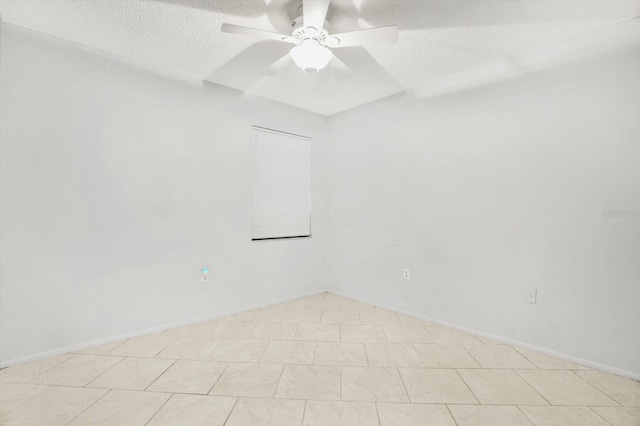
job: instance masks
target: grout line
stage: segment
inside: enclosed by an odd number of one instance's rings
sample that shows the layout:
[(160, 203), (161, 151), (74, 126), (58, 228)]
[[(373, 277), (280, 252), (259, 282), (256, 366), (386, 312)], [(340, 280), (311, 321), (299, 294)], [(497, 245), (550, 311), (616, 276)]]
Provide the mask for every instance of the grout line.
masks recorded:
[(518, 370), (514, 369), (510, 371), (512, 371), (525, 382), (527, 386), (528, 386), (536, 392), (549, 406), (553, 406), (539, 391), (526, 380), (523, 376), (518, 373)]
[(399, 368), (397, 367), (395, 367), (401, 380), (401, 382), (402, 384), (409, 403), (412, 403), (412, 401), (409, 395), (408, 396), (408, 391), (405, 383)]
[(453, 369), (460, 378), (474, 398), (477, 402), (478, 404), (482, 404), (481, 403), (478, 398), (467, 383), (462, 376), (458, 370), (459, 369)]
[(452, 413), (450, 409), (449, 404), (444, 404), (452, 419), (456, 426), (458, 426), (458, 423)]
[(223, 370), (211, 386), (206, 393), (206, 395), (210, 395), (210, 393), (218, 382), (219, 382), (222, 377), (231, 364), (229, 361)]
[(602, 416), (595, 410), (591, 407), (585, 407), (592, 411), (596, 415), (604, 421), (609, 425), (611, 426), (613, 424), (606, 419)]
[(108, 368), (97, 376), (92, 379), (84, 385), (80, 387), (82, 387), (86, 388), (86, 387), (105, 374), (123, 362), (128, 357), (121, 357), (120, 361), (116, 362), (115, 364)]
[(77, 418), (92, 407), (93, 406), (99, 401), (112, 391), (112, 389), (108, 389), (102, 396), (92, 403), (85, 409), (83, 410), (67, 422), (65, 425), (69, 425), (71, 423)]
[(167, 367), (162, 371), (162, 373), (157, 376), (144, 390), (145, 391), (150, 387), (161, 377), (172, 367), (176, 364), (178, 360), (173, 360), (173, 362)]
[(372, 403), (374, 403), (374, 408), (375, 406), (376, 413), (378, 424), (378, 426), (382, 425), (381, 424), (379, 413), (378, 406), (378, 402), (376, 401)]
[(301, 422), (301, 426), (303, 426), (304, 425), (304, 421), (306, 413), (307, 403), (308, 405), (308, 400), (304, 400), (303, 414)]
[(606, 392), (590, 382), (579, 375), (573, 370), (566, 370), (564, 371), (569, 371), (575, 375), (578, 379), (586, 383), (596, 390), (597, 391), (601, 393), (616, 403), (621, 407), (625, 406), (617, 400)]
[(236, 397), (236, 401), (235, 401), (233, 406), (231, 410), (229, 412), (223, 424), (223, 426), (225, 426), (230, 418), (232, 413), (236, 407), (237, 404), (240, 398), (241, 397)]
[(145, 422), (144, 426), (147, 426), (151, 421), (162, 409), (169, 401), (169, 400), (173, 398), (175, 394), (173, 393), (172, 392), (170, 397), (165, 400), (165, 401), (147, 421), (148, 422)]

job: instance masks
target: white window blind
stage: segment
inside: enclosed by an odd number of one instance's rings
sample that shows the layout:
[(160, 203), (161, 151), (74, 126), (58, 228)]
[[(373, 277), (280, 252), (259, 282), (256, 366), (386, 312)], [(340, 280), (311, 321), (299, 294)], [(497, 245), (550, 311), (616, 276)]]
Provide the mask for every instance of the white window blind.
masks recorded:
[(275, 131), (254, 126), (254, 150), (252, 208), (252, 240), (299, 237), (311, 236), (310, 148), (311, 138)]

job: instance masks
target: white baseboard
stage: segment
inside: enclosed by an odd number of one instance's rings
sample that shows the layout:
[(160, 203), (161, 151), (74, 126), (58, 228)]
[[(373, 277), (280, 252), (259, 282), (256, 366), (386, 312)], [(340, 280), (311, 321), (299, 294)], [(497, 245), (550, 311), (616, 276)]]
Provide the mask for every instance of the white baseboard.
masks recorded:
[(337, 291), (329, 288), (327, 292), (364, 303), (376, 306), (412, 317), (428, 321), (472, 334), (515, 346), (544, 354), (585, 366), (635, 380), (640, 380), (640, 373), (629, 371), (612, 366), (554, 351), (553, 350), (496, 335), (482, 331), (418, 314), (402, 310), (397, 308), (367, 300)]
[(260, 304), (222, 312), (208, 316), (170, 323), (132, 332), (95, 340), (58, 348), (34, 354), (23, 356), (0, 362), (0, 368), (3, 368), (32, 361), (35, 361), (53, 356), (67, 353), (89, 348), (96, 346), (159, 332), (169, 329), (211, 320), (252, 310), (259, 309), (273, 305), (327, 292), (327, 290), (323, 289), (293, 296), (279, 299)]

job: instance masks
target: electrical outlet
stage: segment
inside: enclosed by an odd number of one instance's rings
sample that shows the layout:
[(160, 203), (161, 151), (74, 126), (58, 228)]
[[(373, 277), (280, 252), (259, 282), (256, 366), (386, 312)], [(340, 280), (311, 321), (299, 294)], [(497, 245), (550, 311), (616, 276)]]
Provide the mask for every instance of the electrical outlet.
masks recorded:
[(205, 266), (201, 268), (201, 282), (205, 283), (209, 282), (209, 268)]
[(537, 300), (537, 290), (535, 289), (528, 289), (526, 297), (526, 302), (532, 304), (536, 304)]
[(403, 269), (403, 271), (402, 275), (404, 280), (410, 280), (410, 270), (408, 269)]

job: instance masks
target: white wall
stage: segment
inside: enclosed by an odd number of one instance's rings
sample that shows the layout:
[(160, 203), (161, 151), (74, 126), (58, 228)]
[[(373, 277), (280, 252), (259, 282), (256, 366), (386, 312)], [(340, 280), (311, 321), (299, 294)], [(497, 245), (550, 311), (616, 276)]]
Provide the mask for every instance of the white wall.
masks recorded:
[[(244, 98), (241, 93), (220, 87), (179, 81), (100, 52), (3, 23), (2, 27), (0, 185), (1, 211), (0, 359), (5, 363), (31, 355), (169, 324), (246, 308), (318, 290), (324, 286), (325, 194), (324, 175), (326, 118), (266, 101)], [(252, 124), (313, 136), (312, 148), (313, 238), (255, 243), (250, 242)], [(209, 265), (213, 275), (209, 284), (200, 283), (200, 266)]]
[[(602, 209), (640, 209), (640, 36), (635, 43), (550, 70), (456, 94), (426, 100), (404, 95), (361, 107), (331, 119), (329, 180), (331, 236), (329, 281), (339, 293), (613, 367), (640, 378), (640, 218), (602, 218)], [(538, 288), (538, 302), (535, 306), (524, 302), (527, 288)], [(412, 280), (402, 281), (401, 269), (411, 268)]]

